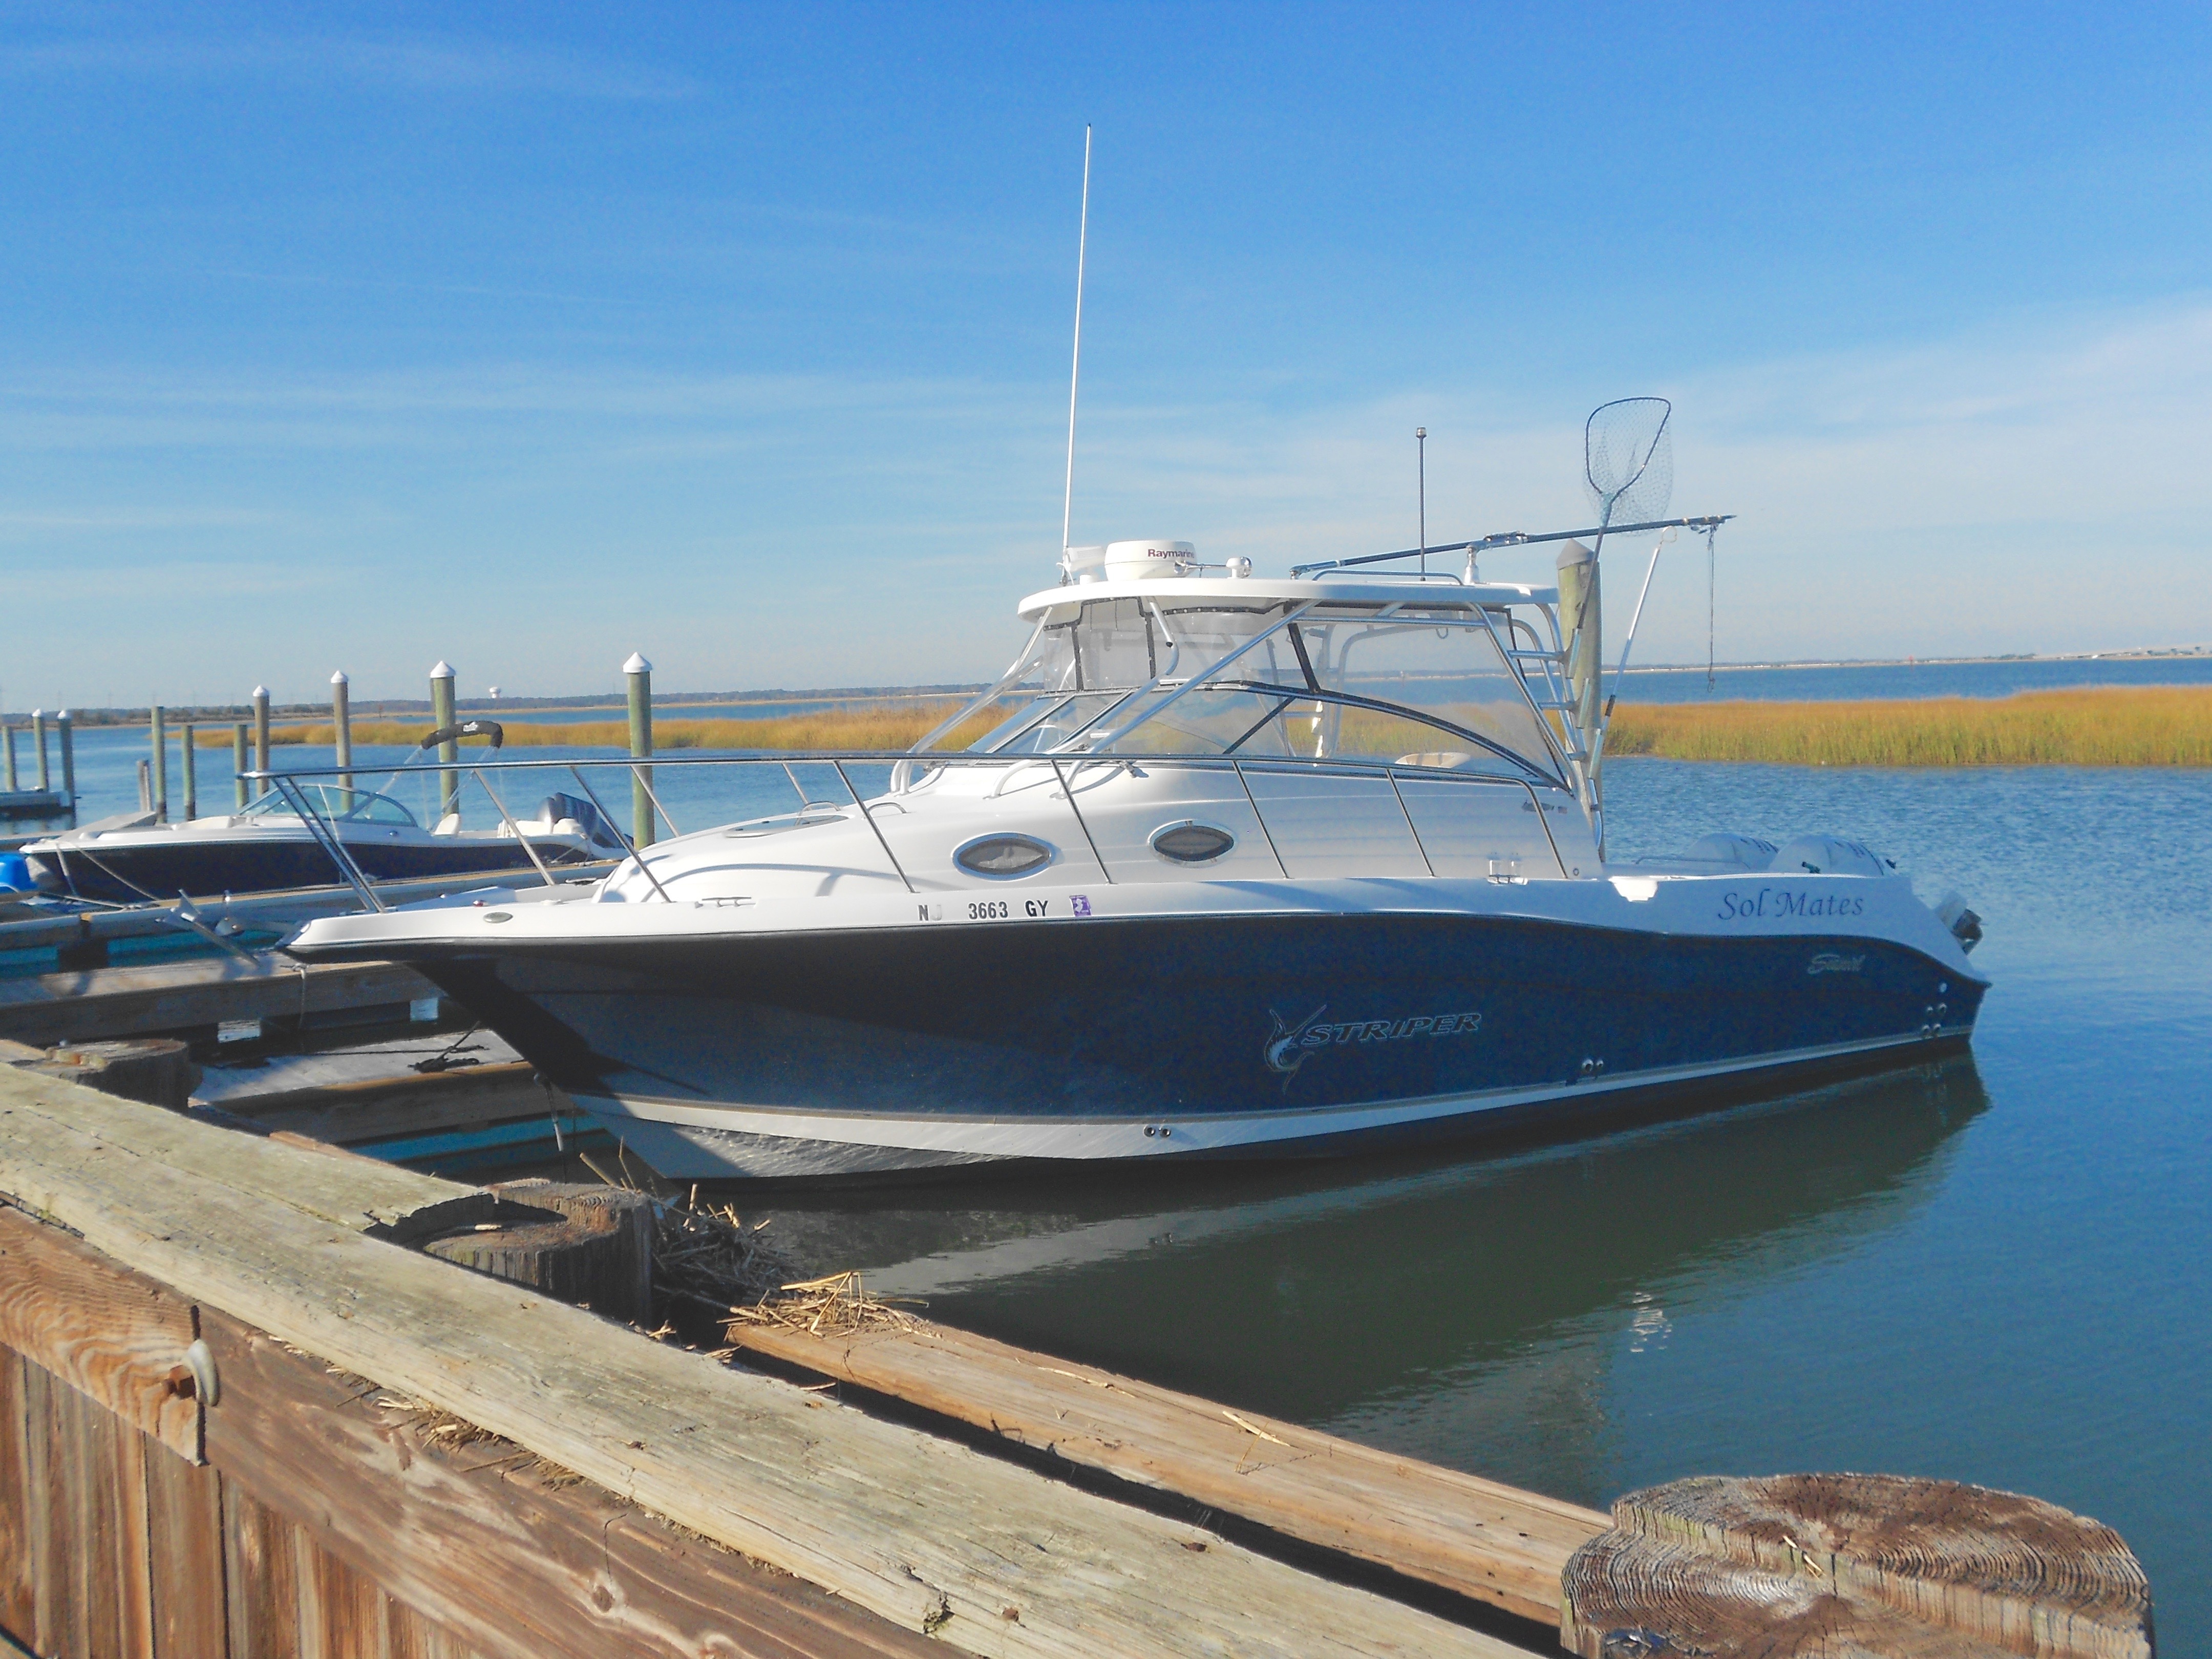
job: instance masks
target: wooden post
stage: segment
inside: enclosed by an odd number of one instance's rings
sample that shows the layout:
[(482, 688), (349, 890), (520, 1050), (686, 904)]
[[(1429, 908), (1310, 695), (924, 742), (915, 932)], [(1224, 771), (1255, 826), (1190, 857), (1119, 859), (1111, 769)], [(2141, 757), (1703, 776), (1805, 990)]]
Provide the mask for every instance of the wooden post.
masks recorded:
[[(623, 667), (627, 678), (630, 750), (633, 760), (649, 758), (653, 752), (650, 684), (651, 663), (635, 652)], [(641, 849), (655, 840), (655, 815), (650, 792), (651, 767), (632, 767), (634, 844)]]
[(27, 1063), (22, 1069), (78, 1083), (118, 1097), (181, 1111), (186, 1107), (191, 1091), (203, 1077), (202, 1068), (191, 1061), (189, 1043), (175, 1038), (140, 1037), (67, 1044), (51, 1049), (46, 1061)]
[(264, 773), (270, 769), (270, 694), (265, 685), (257, 685), (252, 693), (254, 737), (254, 769)]
[(65, 810), (73, 826), (76, 819), (76, 796), (75, 787), (73, 739), (73, 721), (70, 711), (65, 709), (59, 711), (57, 723)]
[[(332, 674), (331, 682), (334, 730), (335, 763), (340, 769), (349, 769), (352, 762), (352, 747), (349, 710), (349, 682), (344, 672), (340, 669)], [(343, 769), (338, 779), (340, 788), (350, 791), (353, 779), (349, 769)]]
[(425, 1252), (501, 1279), (532, 1286), (555, 1297), (620, 1321), (647, 1322), (651, 1310), (651, 1261), (654, 1225), (653, 1200), (642, 1194), (611, 1187), (526, 1180), (502, 1183), (493, 1189), (512, 1206), (513, 1222), (495, 1218), (422, 1244)]
[(1750, 1479), (1688, 1478), (1616, 1499), (1613, 1527), (1581, 1547), (1562, 1571), (1561, 1646), (1588, 1659), (1628, 1653), (1902, 1654), (2032, 1652), (2046, 1659), (2152, 1659), (2151, 1596), (2141, 1566), (2112, 1528), (2031, 1498), (1947, 1481), (1881, 1475), (1810, 1474)]
[(243, 721), (234, 726), (234, 810), (243, 810), (249, 803), (249, 787), (245, 776), (248, 768), (248, 725)]
[(149, 708), (149, 732), (152, 785), (152, 808), (158, 822), (166, 822), (168, 817), (167, 759), (166, 743), (165, 711), (161, 705), (155, 704)]
[(0, 720), (0, 730), (4, 730), (5, 768), (5, 789), (11, 793), (19, 789), (19, 779), (16, 745), (16, 728), (3, 720)]
[(46, 732), (46, 720), (42, 708), (33, 711), (33, 728), (38, 772), (38, 788), (42, 792), (50, 791), (51, 784)]
[[(456, 724), (455, 702), (456, 671), (442, 659), (429, 672), (433, 728), (444, 729)], [(439, 775), (440, 818), (458, 811), (459, 796), (458, 772), (442, 769)], [(458, 761), (459, 742), (450, 740), (438, 745), (439, 760), (450, 764)]]
[(137, 763), (139, 806), (142, 812), (151, 812), (153, 806), (153, 799), (149, 763), (146, 757), (141, 757)]
[(196, 726), (187, 722), (180, 727), (180, 752), (183, 792), (183, 821), (188, 822), (197, 817), (196, 741)]

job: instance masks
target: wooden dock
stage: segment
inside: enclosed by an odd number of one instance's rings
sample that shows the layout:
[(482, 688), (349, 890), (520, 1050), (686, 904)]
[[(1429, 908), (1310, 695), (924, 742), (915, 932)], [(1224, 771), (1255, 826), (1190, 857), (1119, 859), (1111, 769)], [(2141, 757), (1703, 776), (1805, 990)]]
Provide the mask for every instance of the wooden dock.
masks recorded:
[[(2150, 1659), (2148, 1586), (2116, 1534), (2044, 1504), (1943, 1483), (1844, 1477), (1687, 1481), (1622, 1498), (1610, 1516), (945, 1328), (884, 1317), (840, 1335), (768, 1318), (735, 1326), (747, 1357), (847, 1384), (845, 1396), (649, 1336), (538, 1290), (427, 1255), (533, 1215), (526, 1184), (503, 1197), (289, 1137), (256, 1137), (0, 1065), (0, 1630), (40, 1656), (679, 1656), (986, 1655), (1440, 1656), (1590, 1655), (1863, 1653)], [(1138, 1487), (1177, 1502), (1123, 1502)]]
[[(163, 1628), (226, 1632), (211, 1653), (362, 1651), (325, 1645), (347, 1620), (380, 1620), (421, 1650), (520, 1655), (908, 1651), (908, 1636), (987, 1654), (1512, 1655), (1524, 1647), (841, 1404), (367, 1235), (467, 1189), (362, 1160), (236, 1135), (59, 1082), (0, 1071), (0, 1188), (13, 1202), (3, 1334), (16, 1368), (0, 1475), (9, 1486), (0, 1620), (43, 1653), (155, 1650)], [(748, 1561), (830, 1592), (843, 1622), (807, 1647), (765, 1645), (754, 1626), (796, 1616), (787, 1599), (721, 1601)], [(581, 1477), (580, 1498), (530, 1479), (501, 1483), (495, 1504), (465, 1475), (505, 1462)], [(603, 1553), (583, 1516), (621, 1508), (630, 1549)], [(453, 1466), (416, 1454), (447, 1419), (470, 1425)], [(220, 1391), (185, 1387), (191, 1340), (207, 1342)], [(515, 1511), (562, 1510), (544, 1534)], [(27, 1237), (54, 1247), (31, 1261)]]
[(301, 1025), (337, 1016), (382, 1015), (403, 1022), (415, 1002), (439, 996), (436, 988), (411, 969), (393, 963), (303, 964), (274, 955), (244, 960), (226, 955), (132, 967), (100, 968), (0, 980), (0, 1038), (41, 1046), (131, 1036), (212, 1034), (226, 1023), (249, 1020)]
[(825, 1337), (786, 1323), (733, 1323), (730, 1339), (746, 1351), (886, 1395), (1121, 1480), (1168, 1491), (1288, 1536), (1360, 1559), (1553, 1626), (1559, 1620), (1561, 1574), (1572, 1553), (1610, 1526), (1607, 1515), (1064, 1359), (1046, 1357), (918, 1319)]

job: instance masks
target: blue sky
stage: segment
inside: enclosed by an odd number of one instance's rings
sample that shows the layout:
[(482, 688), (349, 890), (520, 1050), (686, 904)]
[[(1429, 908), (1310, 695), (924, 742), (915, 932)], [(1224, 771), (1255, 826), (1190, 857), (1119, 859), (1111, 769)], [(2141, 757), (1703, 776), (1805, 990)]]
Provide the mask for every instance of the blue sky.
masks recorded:
[[(513, 695), (611, 689), (632, 648), (675, 690), (983, 678), (1018, 642), (1012, 601), (1049, 580), (1058, 532), (1081, 128), (1097, 127), (1075, 537), (1175, 535), (1276, 570), (1299, 558), (1405, 544), (1413, 533), (1413, 427), (1430, 429), (1430, 525), (1436, 538), (1576, 520), (1581, 417), (1608, 397), (1657, 392), (1676, 400), (1676, 511), (1740, 514), (1719, 544), (1723, 657), (2049, 651), (2212, 642), (2212, 580), (2199, 485), (2212, 438), (2211, 21), (2202, 9), (1616, 8), (702, 7), (634, 14), (551, 7), (0, 8), (0, 551), (12, 599), (0, 684), (7, 708), (315, 696), (342, 665), (362, 696), (416, 695), (436, 657)], [(1702, 553), (1678, 547), (1662, 568), (1638, 658), (1703, 657)]]

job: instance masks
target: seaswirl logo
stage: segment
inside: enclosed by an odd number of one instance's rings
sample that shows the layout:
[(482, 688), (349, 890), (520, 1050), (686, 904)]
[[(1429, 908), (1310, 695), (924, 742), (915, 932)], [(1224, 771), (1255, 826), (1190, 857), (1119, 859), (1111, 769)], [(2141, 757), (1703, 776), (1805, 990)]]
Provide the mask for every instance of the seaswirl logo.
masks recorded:
[(1269, 1010), (1273, 1030), (1262, 1049), (1268, 1067), (1286, 1076), (1295, 1074), (1310, 1054), (1335, 1043), (1395, 1042), (1421, 1036), (1439, 1037), (1471, 1034), (1480, 1029), (1483, 1016), (1478, 1012), (1330, 1024), (1316, 1024), (1328, 1007), (1323, 1004), (1295, 1027), (1286, 1025), (1276, 1011)]
[(1808, 975), (1815, 976), (1826, 974), (1840, 973), (1857, 974), (1862, 970), (1865, 959), (1864, 955), (1847, 956), (1834, 952), (1820, 952), (1810, 958), (1807, 969)]

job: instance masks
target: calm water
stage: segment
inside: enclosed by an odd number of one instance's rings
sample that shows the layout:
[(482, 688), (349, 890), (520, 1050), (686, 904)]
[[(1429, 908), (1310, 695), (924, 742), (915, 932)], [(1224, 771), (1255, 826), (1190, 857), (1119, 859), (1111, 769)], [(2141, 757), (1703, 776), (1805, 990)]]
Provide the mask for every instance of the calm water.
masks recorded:
[(1988, 921), (1978, 960), (1996, 978), (1972, 1058), (1774, 1099), (1711, 1118), (1503, 1158), (1436, 1157), (1254, 1172), (946, 1188), (777, 1212), (776, 1226), (813, 1266), (868, 1267), (872, 1289), (924, 1296), (945, 1320), (1586, 1503), (1685, 1474), (1846, 1468), (1937, 1474), (2033, 1492), (2118, 1526), (2151, 1571), (2166, 1652), (2212, 1650), (2212, 875), (2203, 857), (2212, 776), (2054, 770), (1845, 774), (1620, 761), (1611, 781), (1620, 850), (1661, 852), (1706, 829), (1839, 830), (1869, 839), (1914, 873), (1925, 898), (1957, 885)]
[(1623, 702), (1678, 702), (1718, 699), (1773, 701), (1922, 698), (1944, 696), (2001, 697), (2021, 692), (2088, 686), (2212, 685), (2212, 655), (2187, 658), (2008, 661), (1799, 667), (1721, 667), (1709, 690), (1705, 670), (1631, 670), (1620, 694)]

